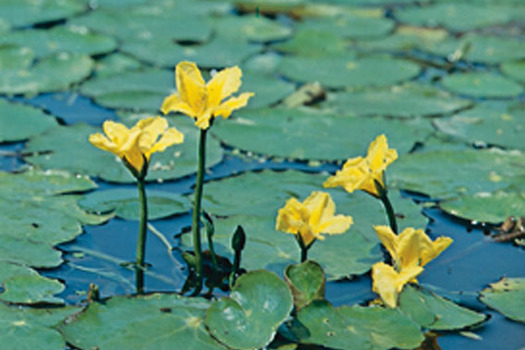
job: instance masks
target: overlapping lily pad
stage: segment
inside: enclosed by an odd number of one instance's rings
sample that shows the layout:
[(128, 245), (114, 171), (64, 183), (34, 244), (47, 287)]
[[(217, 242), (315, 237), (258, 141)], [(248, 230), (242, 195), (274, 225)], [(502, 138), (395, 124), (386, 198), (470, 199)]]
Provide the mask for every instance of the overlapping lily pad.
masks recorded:
[(359, 350), (372, 349), (385, 350), (393, 347), (401, 349), (414, 349), (425, 339), (418, 325), (409, 318), (396, 309), (387, 309), (379, 307), (343, 306), (336, 309), (326, 301), (314, 301), (311, 305), (299, 311), (297, 317), (300, 322), (308, 329), (310, 336), (299, 340), (303, 343), (315, 344), (336, 349), (354, 349)]
[[(339, 115), (304, 109), (271, 108), (238, 112), (229, 122), (214, 126), (213, 133), (228, 145), (245, 150), (263, 154), (298, 159), (342, 160), (364, 152), (367, 144), (373, 140), (379, 133), (386, 133), (390, 143), (402, 154), (410, 150), (416, 141), (422, 141), (431, 131), (427, 121), (419, 120), (409, 123), (379, 118), (364, 118), (347, 115)], [(265, 138), (259, 137), (264, 132)]]
[[(440, 150), (404, 155), (390, 166), (388, 176), (391, 185), (404, 189), (427, 194), (434, 198), (449, 198), (464, 194), (471, 194), (479, 192), (492, 192), (499, 189), (503, 189), (513, 184), (523, 186), (521, 179), (525, 176), (525, 169), (520, 165), (525, 163), (525, 155), (520, 152), (512, 151), (507, 152), (495, 149), (479, 150)], [(476, 181), (472, 181), (472, 176), (475, 176)]]
[(428, 28), (408, 26), (401, 25), (397, 27), (394, 33), (384, 38), (361, 40), (355, 43), (359, 48), (377, 51), (409, 51), (416, 48), (421, 49), (426, 49), (431, 51), (437, 43), (438, 44), (447, 38), (449, 34), (446, 30), (439, 28)]
[(79, 0), (65, 0), (61, 1), (51, 0), (44, 0), (36, 2), (32, 0), (5, 0), (0, 3), (0, 19), (5, 21), (16, 27), (23, 27), (38, 23), (42, 23), (59, 20), (76, 14), (86, 10), (86, 2)]
[(284, 39), (291, 36), (292, 32), (291, 28), (273, 20), (271, 20), (266, 17), (255, 15), (246, 15), (244, 16), (223, 16), (225, 17), (212, 18), (213, 28), (220, 35), (233, 39), (257, 42), (266, 42)]
[(504, 278), (497, 282), (490, 284), (489, 287), (480, 292), (480, 300), (491, 308), (496, 310), (505, 316), (513, 320), (520, 322), (525, 322), (525, 278)]
[(294, 303), (296, 310), (299, 310), (306, 306), (315, 300), (323, 300), (325, 295), (325, 276), (324, 271), (320, 265), (314, 261), (308, 260), (300, 264), (290, 265), (285, 268), (284, 277), (292, 292)]
[(107, 56), (97, 61), (95, 66), (95, 70), (97, 77), (106, 76), (123, 73), (129, 71), (140, 70), (143, 66), (139, 61), (127, 55), (122, 54), (118, 52)]
[(34, 51), (38, 58), (46, 57), (52, 54), (63, 52), (91, 55), (103, 54), (112, 51), (117, 47), (117, 43), (113, 37), (103, 35), (91, 32), (86, 27), (62, 26), (58, 26), (50, 29), (39, 29), (19, 31), (13, 32), (0, 38), (0, 45), (7, 44), (30, 47)]
[[(296, 171), (275, 172), (271, 171), (264, 171), (260, 173), (249, 173), (219, 181), (208, 183), (204, 192), (203, 209), (215, 215), (231, 217), (224, 219), (216, 219), (214, 241), (223, 251), (229, 251), (231, 236), (238, 225), (242, 225), (247, 235), (246, 249), (243, 253), (242, 266), (250, 270), (264, 268), (281, 273), (287, 265), (298, 262), (300, 254), (295, 237), (290, 234), (275, 231), (275, 221), (278, 209), (283, 206), (287, 199), (293, 196), (301, 200), (305, 198), (313, 191), (326, 191), (331, 193), (337, 206), (337, 213), (354, 216), (354, 224), (346, 234), (330, 236), (323, 241), (316, 242), (309, 252), (309, 257), (323, 265), (329, 279), (340, 279), (348, 276), (367, 272), (374, 263), (381, 259), (377, 238), (371, 226), (386, 224), (384, 210), (378, 201), (363, 193), (357, 193), (350, 195), (342, 190), (331, 190), (323, 189), (322, 184), (329, 175), (319, 174), (308, 174)], [(402, 199), (393, 190), (391, 194), (396, 209), (403, 217), (400, 222), (400, 226), (424, 227), (427, 221), (419, 212), (419, 208), (409, 200)], [(191, 247), (191, 237), (183, 234), (182, 239), (184, 246)]]
[(525, 193), (511, 187), (510, 189), (491, 192), (481, 192), (468, 195), (462, 195), (456, 198), (442, 202), (440, 205), (442, 209), (453, 215), (473, 221), (493, 223), (496, 224), (505, 221), (508, 217), (513, 216), (517, 217), (525, 213)]
[(475, 97), (496, 98), (515, 97), (523, 93), (523, 87), (519, 84), (502, 76), (489, 73), (465, 73), (446, 76), (442, 81), (444, 87), (449, 90), (456, 93)]
[(345, 39), (338, 34), (328, 30), (318, 29), (312, 29), (306, 28), (296, 32), (292, 38), (285, 42), (277, 44), (273, 46), (277, 51), (311, 57), (332, 57), (335, 55), (340, 55), (344, 53), (348, 44)]
[(502, 72), (508, 77), (516, 81), (523, 83), (525, 83), (525, 60), (522, 61), (508, 62), (502, 64), (501, 67)]
[[(76, 124), (68, 127), (59, 126), (43, 134), (33, 138), (27, 143), (27, 152), (37, 152), (24, 158), (28, 162), (46, 169), (62, 169), (77, 173), (97, 176), (107, 181), (131, 183), (136, 181), (118, 158), (114, 155), (94, 147), (88, 140), (89, 135), (102, 130), (85, 124)], [(171, 123), (185, 135), (184, 143), (167, 149), (165, 152), (154, 154), (151, 158), (147, 181), (172, 179), (195, 173), (197, 153), (196, 149), (198, 133), (198, 129), (190, 118), (179, 116)], [(209, 137), (207, 157), (207, 166), (212, 166), (222, 159), (223, 152), (217, 140)]]
[(260, 270), (242, 275), (236, 282), (229, 297), (222, 298), (211, 304), (206, 314), (205, 323), (212, 336), (231, 348), (238, 349), (253, 349), (264, 348), (274, 337), (277, 329), (280, 325), (289, 315), (293, 305), (291, 292), (285, 282), (271, 272)]
[(43, 112), (42, 110), (20, 104), (11, 103), (5, 100), (0, 100), (0, 124), (3, 126), (0, 130), (0, 142), (10, 142), (23, 140), (29, 137), (43, 132), (57, 125), (58, 124), (55, 118)]
[[(124, 219), (135, 220), (139, 220), (139, 210), (140, 206), (138, 196), (138, 191), (135, 189), (109, 189), (111, 190), (97, 191), (93, 192), (86, 195), (79, 201), (79, 205), (85, 210), (91, 212), (99, 212), (105, 213), (114, 211), (116, 216)], [(185, 197), (169, 192), (147, 190), (148, 212), (148, 216), (149, 220), (154, 220), (185, 212), (189, 210), (191, 206), (189, 201)]]
[(510, 148), (525, 149), (525, 144), (523, 141), (523, 134), (525, 131), (525, 112), (521, 111), (511, 111), (505, 112), (497, 111), (482, 107), (476, 107), (468, 111), (456, 115), (450, 118), (434, 119), (434, 125), (442, 132), (453, 137), (473, 143), (482, 143), (490, 145), (495, 145)]
[[(57, 91), (65, 89), (71, 85), (81, 81), (91, 74), (94, 65), (93, 61), (89, 56), (78, 54), (61, 53), (56, 55), (53, 55), (31, 66), (31, 61), (26, 59), (27, 55), (24, 50), (20, 50), (18, 55), (11, 59), (18, 59), (19, 56), (25, 63), (24, 66), (18, 66), (8, 69), (3, 69), (0, 78), (0, 94), (33, 94), (42, 92)], [(5, 56), (1, 52), (0, 56)]]
[(60, 350), (65, 348), (66, 344), (59, 332), (54, 328), (68, 316), (78, 311), (78, 308), (70, 307), (55, 308), (43, 309), (44, 308), (36, 309), (22, 308), (10, 306), (0, 303), (0, 329), (7, 330), (0, 333), (0, 342), (9, 348), (18, 350), (27, 349)]
[(451, 113), (469, 106), (471, 102), (467, 100), (456, 98), (445, 92), (427, 85), (411, 84), (401, 85), (386, 89), (355, 93), (339, 93), (332, 96), (336, 100), (330, 100), (327, 105), (336, 107), (339, 111), (349, 113), (354, 113), (358, 115), (378, 115), (404, 118), (422, 116), (434, 116)]
[(418, 324), (427, 329), (440, 331), (461, 329), (481, 323), (487, 319), (486, 315), (471, 310), (460, 306), (437, 295), (424, 289), (408, 285), (404, 289), (399, 298), (399, 307), (402, 312), (410, 317)]
[(252, 72), (247, 71), (242, 78), (242, 90), (252, 92), (255, 94), (256, 98), (250, 99), (247, 107), (251, 109), (256, 108), (266, 107), (276, 103), (287, 96), (291, 94), (295, 91), (295, 85), (271, 75)]
[(295, 81), (302, 82), (312, 82), (316, 81), (329, 88), (360, 88), (376, 86), (387, 86), (411, 79), (418, 75), (420, 71), (420, 67), (416, 64), (408, 61), (384, 56), (362, 58), (358, 59), (349, 53), (348, 55), (336, 57), (331, 56), (327, 57), (299, 57), (289, 56), (283, 57), (278, 67), (278, 71), (286, 77)]
[(60, 330), (66, 341), (77, 348), (85, 350), (96, 348), (102, 349), (157, 350), (164, 350), (173, 349), (174, 344), (178, 347), (190, 350), (224, 350), (225, 348), (211, 338), (204, 326), (204, 319), (206, 310), (210, 305), (209, 301), (198, 298), (185, 298), (177, 295), (163, 294), (153, 294), (148, 296), (136, 297), (114, 297), (102, 303), (93, 303), (71, 321), (61, 326)]

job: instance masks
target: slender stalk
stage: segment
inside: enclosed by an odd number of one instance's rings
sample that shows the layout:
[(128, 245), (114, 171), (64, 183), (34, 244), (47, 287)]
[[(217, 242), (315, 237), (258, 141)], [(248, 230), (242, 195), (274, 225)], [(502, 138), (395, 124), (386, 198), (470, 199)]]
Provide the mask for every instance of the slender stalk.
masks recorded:
[(144, 262), (145, 258), (146, 236), (147, 230), (147, 218), (148, 216), (147, 199), (145, 191), (145, 181), (144, 177), (138, 177), (137, 180), (137, 186), (139, 194), (140, 212), (139, 233), (137, 242), (136, 261), (136, 286), (137, 294), (143, 294), (144, 290), (144, 274), (145, 266)]
[(389, 222), (390, 227), (395, 234), (397, 234), (398, 233), (397, 222), (395, 215), (395, 213), (392, 205), (387, 195), (387, 191), (384, 191), (380, 197), (380, 199), (384, 206), (386, 211)]
[(203, 183), (205, 167), (206, 141), (207, 129), (201, 129), (200, 132), (198, 150), (198, 162), (194, 195), (194, 206), (192, 216), (192, 235), (194, 248), (195, 262), (195, 268), (196, 286), (193, 294), (195, 295), (199, 294), (202, 289), (202, 278), (203, 280), (202, 271), (203, 267), (202, 262), (202, 254), (200, 228), (201, 204), (203, 188)]
[(301, 263), (305, 262), (307, 259), (307, 255), (308, 249), (305, 247), (301, 247)]

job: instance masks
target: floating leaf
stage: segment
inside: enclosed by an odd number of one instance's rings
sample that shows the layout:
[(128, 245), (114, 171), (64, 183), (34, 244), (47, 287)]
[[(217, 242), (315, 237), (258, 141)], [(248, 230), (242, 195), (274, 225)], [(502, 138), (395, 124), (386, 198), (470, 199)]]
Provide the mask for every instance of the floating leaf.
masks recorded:
[(480, 300), (491, 308), (501, 313), (506, 317), (519, 322), (525, 322), (525, 278), (503, 278), (499, 281), (491, 284), (487, 288), (480, 292)]
[(525, 193), (518, 192), (511, 188), (507, 191), (498, 191), (491, 193), (484, 192), (467, 195), (463, 195), (440, 203), (441, 208), (453, 215), (473, 221), (493, 223), (499, 223), (511, 216), (519, 216), (525, 213)]
[(10, 306), (0, 303), (0, 329), (9, 330), (0, 332), (0, 342), (11, 349), (16, 350), (32, 349), (51, 350), (61, 350), (66, 348), (66, 344), (59, 332), (53, 328), (65, 319), (69, 315), (77, 311), (79, 308), (69, 307), (42, 309), (33, 309)]
[(10, 142), (23, 140), (29, 137), (43, 132), (59, 124), (57, 123), (55, 118), (45, 113), (40, 109), (20, 104), (10, 103), (5, 100), (0, 100), (0, 123), (2, 127), (0, 130), (0, 142)]
[(216, 32), (221, 36), (226, 36), (233, 39), (257, 42), (267, 42), (277, 40), (282, 40), (292, 35), (292, 30), (287, 26), (263, 16), (253, 15), (246, 15), (244, 16), (228, 16), (213, 18), (212, 24)]
[(325, 103), (330, 106), (334, 106), (342, 112), (350, 113), (354, 113), (358, 115), (378, 115), (394, 117), (403, 117), (434, 116), (451, 113), (469, 106), (471, 102), (467, 100), (452, 97), (450, 94), (427, 85), (405, 84), (407, 85), (398, 86), (387, 89), (353, 93), (340, 93), (334, 94), (335, 100)]
[(291, 289), (294, 301), (294, 305), (297, 310), (301, 309), (315, 300), (320, 300), (324, 299), (325, 289), (325, 276), (322, 268), (316, 261), (308, 260), (303, 263), (295, 265), (290, 265), (285, 269), (284, 276), (286, 281)]
[(252, 92), (257, 96), (251, 99), (250, 98), (247, 108), (254, 109), (269, 106), (276, 103), (295, 91), (295, 85), (273, 76), (252, 72), (243, 72), (242, 83), (242, 90)]
[[(139, 206), (138, 191), (135, 189), (109, 189), (111, 190), (97, 191), (85, 195), (83, 199), (79, 201), (79, 205), (85, 210), (92, 212), (104, 212), (115, 211), (116, 216), (129, 220), (139, 220)], [(148, 212), (148, 219), (153, 220), (158, 219), (185, 212), (189, 210), (191, 206), (190, 203), (186, 198), (179, 195), (167, 192), (147, 190)]]
[(506, 62), (501, 65), (501, 69), (504, 74), (508, 77), (516, 81), (523, 83), (525, 83), (525, 59), (524, 61), (508, 62)]
[(103, 54), (117, 49), (117, 43), (113, 37), (103, 35), (91, 32), (86, 28), (70, 26), (69, 27), (61, 26), (57, 26), (50, 29), (39, 29), (19, 31), (13, 32), (0, 38), (0, 44), (9, 44), (23, 46), (31, 48), (37, 56), (37, 58), (41, 58), (62, 52), (91, 55)]
[(143, 66), (139, 61), (131, 57), (117, 52), (113, 54), (107, 56), (97, 61), (95, 67), (96, 77), (104, 77), (112, 75), (121, 74), (128, 71), (133, 71), (141, 69)]
[(370, 57), (358, 59), (349, 55), (342, 57), (301, 57), (287, 56), (283, 57), (278, 67), (278, 71), (286, 77), (299, 82), (312, 82), (316, 81), (329, 88), (340, 88), (344, 87), (351, 88), (392, 85), (412, 78), (419, 74), (420, 68), (418, 65), (408, 61), (386, 57)]
[(61, 1), (51, 0), (44, 0), (36, 2), (32, 0), (5, 0), (0, 2), (0, 18), (16, 27), (22, 27), (29, 26), (34, 24), (60, 20), (60, 19), (72, 16), (78, 13), (86, 10), (86, 5), (84, 1), (78, 0), (65, 0)]
[(409, 51), (414, 49), (427, 50), (432, 51), (436, 45), (445, 40), (449, 36), (448, 32), (440, 28), (425, 28), (399, 25), (393, 34), (383, 38), (364, 40), (360, 40), (354, 44), (361, 49), (380, 51)]
[[(89, 135), (101, 130), (81, 123), (66, 127), (59, 126), (37, 137), (32, 138), (27, 144), (26, 151), (31, 152), (45, 152), (41, 154), (36, 154), (25, 157), (26, 161), (46, 169), (62, 169), (93, 176), (97, 176), (109, 181), (131, 183), (136, 181), (118, 158), (111, 154), (93, 147), (88, 140)], [(168, 149), (162, 153), (154, 154), (151, 159), (147, 179), (149, 181), (161, 179), (171, 179), (195, 173), (197, 158), (195, 148), (197, 143), (198, 131), (190, 118), (179, 116), (173, 124), (185, 135), (184, 143)], [(220, 147), (219, 142), (214, 139), (210, 138), (208, 144), (207, 165), (212, 166), (222, 159), (223, 151)]]
[(501, 146), (511, 148), (519, 148), (524, 149), (523, 134), (525, 131), (525, 112), (519, 111), (500, 112), (486, 108), (480, 107), (476, 107), (472, 109), (449, 118), (442, 118), (434, 120), (434, 124), (441, 132), (475, 144), (484, 144)]
[(521, 94), (524, 90), (519, 84), (501, 76), (496, 75), (489, 73), (466, 73), (447, 76), (442, 81), (444, 87), (449, 90), (456, 93), (477, 97), (493, 98), (514, 97)]
[(285, 282), (271, 272), (260, 270), (247, 273), (238, 278), (229, 297), (222, 298), (212, 304), (206, 314), (205, 323), (212, 336), (228, 346), (237, 349), (256, 349), (265, 347), (274, 337), (277, 329), (284, 320), (288, 317), (293, 305), (292, 295)]
[(206, 310), (209, 306), (209, 302), (200, 298), (188, 298), (167, 294), (153, 294), (139, 297), (114, 297), (102, 303), (92, 303), (81, 313), (69, 322), (60, 327), (61, 332), (67, 342), (77, 348), (87, 350), (95, 348), (103, 349), (156, 350), (164, 350), (173, 349), (174, 345), (189, 350), (211, 350), (226, 349), (210, 337), (204, 326), (204, 318)]
[(6, 45), (4, 46), (0, 46), (0, 68), (3, 70), (14, 70), (18, 69), (22, 70), (30, 66), (33, 61), (35, 57), (35, 53), (32, 49), (25, 47), (21, 47), (10, 45)]
[[(408, 152), (416, 142), (424, 139), (432, 131), (426, 121), (420, 120), (409, 123), (379, 118), (365, 118), (320, 112), (313, 109), (301, 109), (268, 108), (256, 110), (247, 110), (236, 113), (236, 117), (220, 125), (214, 125), (213, 133), (225, 143), (237, 148), (262, 154), (297, 159), (339, 160), (348, 158), (355, 154), (360, 154), (366, 151), (365, 146), (380, 133), (385, 133), (392, 144), (402, 153)], [(264, 138), (258, 137), (262, 133), (266, 134)]]
[(363, 350), (370, 349), (385, 350), (393, 347), (401, 349), (411, 349), (416, 347), (423, 341), (424, 337), (417, 324), (396, 309), (387, 309), (380, 307), (343, 306), (339, 308), (335, 308), (326, 301), (314, 301), (313, 303), (298, 312), (297, 319), (310, 331), (310, 336), (301, 340), (301, 343), (320, 345), (336, 349), (348, 349)]
[(307, 28), (302, 30), (297, 31), (291, 39), (285, 42), (274, 45), (272, 46), (280, 52), (291, 53), (304, 56), (315, 57), (332, 57), (335, 55), (340, 55), (345, 52), (347, 43), (339, 34), (318, 28)]
[(66, 288), (63, 284), (56, 280), (46, 278), (36, 274), (32, 275), (18, 275), (10, 278), (3, 281), (4, 292), (0, 295), (0, 299), (7, 302), (23, 304), (43, 303), (54, 304), (63, 304), (64, 300), (52, 296), (61, 292)]
[(512, 184), (520, 185), (520, 180), (525, 175), (525, 171), (519, 164), (525, 163), (525, 155), (518, 152), (506, 152), (495, 149), (479, 150), (468, 149), (464, 150), (452, 149), (448, 150), (439, 150), (403, 155), (390, 166), (388, 176), (391, 185), (395, 187), (426, 194), (434, 198), (448, 198), (463, 194), (471, 194), (479, 192), (492, 192), (499, 189), (503, 189)]
[(476, 325), (483, 322), (487, 319), (487, 315), (481, 314), (460, 306), (437, 295), (422, 288), (407, 285), (400, 294), (399, 307), (402, 312), (410, 317), (417, 323), (423, 327), (432, 330), (457, 330)]

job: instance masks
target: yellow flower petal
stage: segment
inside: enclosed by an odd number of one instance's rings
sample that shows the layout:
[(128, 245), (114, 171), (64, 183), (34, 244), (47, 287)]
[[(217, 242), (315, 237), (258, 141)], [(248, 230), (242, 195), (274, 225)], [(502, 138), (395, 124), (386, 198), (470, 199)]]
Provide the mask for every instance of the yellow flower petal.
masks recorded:
[(423, 267), (417, 266), (409, 267), (398, 273), (393, 267), (382, 262), (380, 262), (373, 265), (372, 269), (373, 291), (379, 294), (384, 303), (391, 308), (396, 308), (398, 296), (401, 292), (405, 284), (414, 279), (423, 271)]
[(450, 237), (439, 237), (433, 242), (430, 250), (425, 250), (421, 252), (421, 266), (426, 265), (430, 261), (434, 259), (442, 253), (453, 241)]
[(100, 133), (96, 133), (89, 136), (89, 142), (91, 143), (98, 148), (113, 153), (117, 153), (118, 151), (118, 146), (105, 137), (104, 135)]
[(196, 117), (196, 114), (188, 104), (182, 100), (177, 93), (175, 93), (165, 98), (161, 107), (162, 114), (167, 114), (170, 112), (179, 112), (187, 115), (191, 117)]
[(392, 230), (389, 226), (382, 225), (380, 226), (374, 226), (374, 229), (378, 237), (383, 245), (387, 250), (394, 261), (397, 260), (398, 243), (398, 237)]
[(153, 146), (149, 151), (150, 154), (158, 152), (163, 152), (166, 148), (171, 146), (177, 144), (183, 143), (184, 139), (184, 135), (179, 131), (175, 128), (169, 128), (162, 136)]
[(189, 106), (193, 112), (192, 116), (197, 115), (206, 108), (207, 95), (207, 91), (205, 83), (199, 70), (195, 63), (185, 61), (179, 63), (176, 67), (176, 83), (177, 91), (181, 100)]
[(239, 90), (241, 83), (242, 71), (236, 66), (224, 69), (216, 74), (207, 84), (207, 90), (208, 96), (207, 102), (208, 108), (212, 108), (216, 106), (220, 105), (223, 100)]
[(221, 116), (225, 118), (229, 117), (233, 111), (241, 108), (247, 105), (248, 101), (255, 93), (243, 93), (237, 97), (233, 97), (224, 102), (212, 110), (213, 117)]

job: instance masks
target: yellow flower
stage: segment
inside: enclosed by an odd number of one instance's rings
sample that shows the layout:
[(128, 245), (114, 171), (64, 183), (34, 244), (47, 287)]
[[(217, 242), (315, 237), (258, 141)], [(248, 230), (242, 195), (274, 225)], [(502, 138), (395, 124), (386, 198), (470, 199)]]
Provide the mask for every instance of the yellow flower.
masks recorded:
[(277, 218), (276, 229), (285, 232), (295, 234), (299, 234), (305, 246), (308, 247), (317, 239), (324, 240), (323, 234), (341, 234), (348, 230), (353, 221), (351, 216), (335, 215), (335, 204), (328, 193), (320, 192), (314, 192), (302, 203), (294, 198), (289, 199), (286, 203), (284, 208), (279, 209)]
[(397, 299), (405, 284), (416, 278), (424, 269), (420, 266), (412, 266), (404, 268), (398, 273), (393, 267), (382, 262), (378, 262), (372, 266), (373, 291), (379, 294), (384, 303), (391, 308), (395, 308), (397, 305)]
[(219, 116), (225, 118), (229, 117), (232, 111), (244, 107), (253, 93), (243, 93), (237, 97), (232, 97), (224, 101), (228, 97), (240, 89), (242, 72), (237, 66), (225, 69), (219, 72), (207, 83), (203, 80), (201, 73), (195, 63), (183, 61), (178, 64), (175, 71), (177, 92), (167, 97), (162, 104), (161, 111), (165, 114), (172, 112), (180, 112), (196, 119), (196, 125), (201, 129), (206, 129), (209, 127), (211, 118)]
[(387, 166), (397, 159), (397, 153), (395, 149), (388, 149), (387, 139), (385, 135), (380, 135), (369, 145), (367, 158), (359, 157), (348, 159), (343, 166), (342, 170), (338, 171), (324, 183), (324, 187), (331, 187), (342, 186), (347, 192), (351, 193), (355, 190), (362, 190), (374, 196), (379, 197), (380, 195), (376, 187), (376, 181), (384, 188), (385, 187), (383, 174)]
[(165, 118), (156, 116), (138, 121), (136, 125), (129, 130), (125, 125), (108, 120), (104, 122), (103, 127), (105, 135), (98, 133), (90, 135), (89, 140), (93, 145), (103, 150), (108, 151), (116, 155), (132, 167), (134, 175), (142, 173), (143, 168), (149, 161), (152, 153), (161, 152), (173, 144), (179, 144), (183, 142), (184, 135), (175, 128), (168, 128), (168, 123)]
[(374, 228), (378, 237), (391, 256), (397, 269), (403, 269), (407, 267), (418, 266), (424, 266), (439, 255), (454, 241), (448, 237), (440, 237), (433, 241), (426, 234), (422, 229), (406, 228), (398, 235), (394, 234), (389, 226), (375, 226)]

